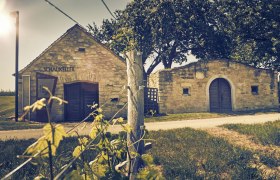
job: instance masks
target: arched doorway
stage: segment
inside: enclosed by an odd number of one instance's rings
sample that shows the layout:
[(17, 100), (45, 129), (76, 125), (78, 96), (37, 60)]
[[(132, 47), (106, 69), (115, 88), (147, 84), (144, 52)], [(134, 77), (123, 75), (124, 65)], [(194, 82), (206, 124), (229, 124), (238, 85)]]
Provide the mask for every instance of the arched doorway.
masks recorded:
[(222, 78), (218, 78), (213, 81), (212, 82), (209, 89), (210, 110), (210, 112), (217, 112), (222, 113), (231, 112), (232, 110), (231, 92), (231, 88), (229, 82), (226, 80)]
[(65, 110), (64, 108), (66, 122), (67, 121), (80, 121), (82, 120), (90, 114), (92, 110), (88, 105), (92, 105), (93, 103), (98, 104), (99, 102), (99, 95), (98, 84), (91, 83), (85, 82), (74, 82), (76, 83), (66, 84), (64, 86), (64, 96), (66, 101), (68, 101), (68, 104), (65, 104)]

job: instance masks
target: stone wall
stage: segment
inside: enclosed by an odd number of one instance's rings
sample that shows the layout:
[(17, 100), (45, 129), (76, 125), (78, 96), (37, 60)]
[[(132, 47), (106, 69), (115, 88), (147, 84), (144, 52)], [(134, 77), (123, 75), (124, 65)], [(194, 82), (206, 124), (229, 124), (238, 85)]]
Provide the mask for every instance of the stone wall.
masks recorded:
[[(275, 72), (269, 70), (259, 69), (235, 62), (229, 61), (215, 60), (207, 63), (201, 62), (194, 63), (181, 67), (168, 70), (162, 70), (157, 72), (151, 76), (151, 80), (149, 82), (151, 86), (159, 88), (159, 105), (161, 113), (172, 113), (195, 112), (205, 112), (210, 110), (209, 93), (209, 89), (211, 82), (217, 78), (224, 78), (229, 82), (231, 89), (232, 110), (237, 111), (254, 110), (259, 109), (274, 108), (278, 108), (278, 97), (277, 92), (278, 88), (277, 83), (277, 76)], [(258, 86), (258, 94), (252, 93), (252, 86)], [(183, 94), (183, 89), (187, 89), (188, 94)]]
[[(20, 73), (20, 75), (30, 75), (31, 79), (31, 103), (36, 102), (36, 74), (37, 72), (57, 77), (57, 83), (55, 91), (55, 95), (64, 98), (64, 84), (75, 82), (87, 82), (98, 83), (99, 87), (99, 104), (102, 105), (106, 103), (106, 105), (102, 107), (104, 113), (107, 118), (111, 117), (115, 112), (127, 102), (126, 92), (123, 87), (127, 84), (126, 69), (126, 63), (91, 37), (87, 32), (79, 26), (75, 25), (56, 41), (24, 69)], [(64, 121), (64, 107), (53, 103), (52, 110), (52, 118), (57, 121)], [(111, 102), (111, 98), (118, 98), (119, 102)], [(124, 116), (126, 115), (126, 109), (119, 115)], [(33, 112), (32, 119), (34, 120), (36, 116)], [(61, 68), (59, 69), (53, 69), (55, 68)]]

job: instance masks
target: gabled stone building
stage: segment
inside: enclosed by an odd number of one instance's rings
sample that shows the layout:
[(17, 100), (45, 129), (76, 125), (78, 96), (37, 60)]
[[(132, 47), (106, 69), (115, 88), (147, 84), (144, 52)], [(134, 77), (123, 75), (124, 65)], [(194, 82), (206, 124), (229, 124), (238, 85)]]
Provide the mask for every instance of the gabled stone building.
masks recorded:
[[(102, 105), (104, 115), (108, 118), (112, 116), (115, 112), (127, 102), (126, 90), (122, 89), (127, 84), (126, 67), (125, 61), (103, 45), (94, 39), (94, 37), (83, 28), (78, 25), (75, 25), (53, 43), (43, 52), (27, 66), (19, 72), (19, 109), (23, 109), (26, 106), (33, 103), (37, 100), (47, 96), (47, 93), (41, 88), (44, 86), (48, 87), (55, 96), (61, 97), (70, 102), (62, 107), (53, 102), (51, 108), (52, 119), (56, 121), (79, 121), (86, 117), (91, 110), (89, 106), (95, 103)], [(46, 111), (31, 113), (28, 118), (37, 121), (46, 121)], [(126, 109), (118, 115), (126, 116)]]
[[(41, 88), (44, 86), (48, 87), (55, 96), (62, 97), (70, 103), (60, 106), (56, 103), (51, 104), (51, 116), (54, 121), (79, 121), (86, 117), (91, 111), (89, 106), (96, 103), (102, 106), (103, 113), (107, 119), (113, 116), (127, 101), (127, 92), (125, 88), (127, 84), (126, 64), (124, 60), (115, 54), (109, 49), (94, 39), (94, 37), (83, 28), (76, 24), (60, 37), (28, 65), (19, 72), (19, 108), (22, 112), (24, 107), (33, 103), (37, 100), (43, 98), (47, 98), (48, 94)], [(181, 67), (168, 70), (161, 70), (153, 74), (149, 78), (149, 87), (158, 88), (158, 97), (159, 113), (165, 113), (204, 112), (222, 112), (241, 111), (274, 108), (278, 108), (278, 96), (277, 73), (270, 70), (260, 69), (232, 61), (220, 60), (214, 60), (207, 62), (200, 61)], [(46, 111), (39, 111), (34, 113), (29, 114), (26, 118), (37, 121), (47, 121), (47, 116)], [(126, 116), (127, 109), (124, 109), (118, 116)], [(157, 99), (152, 99), (153, 103)]]
[(159, 104), (159, 111), (162, 113), (173, 113), (196, 112), (222, 112), (241, 111), (274, 108), (278, 108), (278, 96), (277, 73), (270, 70), (260, 69), (256, 68), (236, 62), (223, 60), (212, 60), (214, 61), (205, 62), (201, 61), (189, 64), (185, 66), (167, 70), (161, 70), (151, 75), (149, 79), (149, 86), (151, 87), (158, 88)]

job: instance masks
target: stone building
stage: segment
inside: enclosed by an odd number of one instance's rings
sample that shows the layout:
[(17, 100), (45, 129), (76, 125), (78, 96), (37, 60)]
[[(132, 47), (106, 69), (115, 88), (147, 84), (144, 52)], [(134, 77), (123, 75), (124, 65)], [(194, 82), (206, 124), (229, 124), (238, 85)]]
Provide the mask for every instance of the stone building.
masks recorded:
[(256, 68), (236, 62), (223, 60), (212, 60), (214, 61), (205, 62), (199, 61), (182, 67), (166, 70), (161, 70), (151, 75), (149, 79), (149, 86), (151, 87), (158, 88), (159, 104), (159, 112), (164, 113), (202, 112), (222, 112), (241, 111), (274, 108), (278, 108), (278, 96), (277, 73), (270, 70)]
[[(55, 96), (61, 97), (68, 101), (68, 104), (60, 106), (56, 103), (51, 103), (51, 115), (53, 120), (58, 121), (77, 121), (81, 120), (88, 115), (91, 110), (89, 106), (95, 103), (102, 105), (103, 113), (107, 118), (111, 117), (115, 112), (127, 102), (126, 90), (123, 87), (127, 84), (126, 71), (126, 66), (125, 61), (116, 55), (110, 50), (94, 39), (95, 38), (79, 25), (75, 25), (53, 43), (28, 65), (19, 72), (19, 109), (23, 109), (26, 106), (33, 103), (37, 100), (48, 96), (46, 91), (41, 88), (45, 86), (49, 88)], [(29, 114), (27, 118), (38, 121), (46, 121), (46, 111), (39, 111), (34, 113)], [(118, 115), (126, 116), (126, 109)]]
[[(127, 101), (127, 92), (125, 88), (127, 84), (127, 80), (126, 65), (125, 61), (99, 42), (83, 28), (76, 24), (60, 37), (28, 65), (19, 72), (19, 109), (23, 114), (23, 108), (42, 98), (48, 98), (48, 93), (41, 87), (46, 86), (54, 95), (65, 99), (69, 103), (61, 106), (56, 103), (50, 104), (51, 116), (54, 121), (79, 121), (86, 117), (91, 111), (89, 106), (96, 103), (102, 106), (103, 113), (107, 119), (113, 116)], [(158, 97), (159, 113), (165, 113), (202, 112), (224, 112), (254, 110), (278, 107), (278, 97), (277, 74), (270, 70), (260, 69), (232, 61), (217, 60), (206, 62), (201, 61), (181, 67), (168, 70), (161, 70), (153, 74), (149, 78), (149, 87), (158, 89)], [(46, 111), (39, 111), (29, 114), (25, 118), (37, 121), (47, 121), (47, 116)], [(148, 102), (156, 103), (156, 96), (151, 95), (147, 95)], [(126, 116), (126, 108), (118, 116)]]

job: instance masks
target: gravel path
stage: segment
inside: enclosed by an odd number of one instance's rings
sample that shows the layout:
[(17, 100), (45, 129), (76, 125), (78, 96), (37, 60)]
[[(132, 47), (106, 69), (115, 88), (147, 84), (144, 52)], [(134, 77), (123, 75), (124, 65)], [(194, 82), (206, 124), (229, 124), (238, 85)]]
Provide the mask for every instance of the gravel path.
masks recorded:
[[(212, 128), (220, 125), (232, 123), (240, 123), (247, 124), (262, 123), (270, 121), (280, 120), (280, 113), (270, 113), (272, 114), (249, 115), (236, 116), (217, 118), (206, 119), (192, 120), (172, 121), (164, 122), (157, 122), (145, 123), (146, 128), (149, 130), (164, 130), (180, 128), (188, 127), (198, 129)], [(0, 140), (15, 139), (20, 139), (39, 138), (42, 134), (42, 129), (30, 129), (28, 130), (18, 130), (4, 131), (0, 131)], [(90, 126), (89, 125), (82, 129), (80, 128), (77, 129), (80, 135), (88, 134), (90, 130)], [(116, 125), (110, 128), (110, 132), (115, 133), (119, 132), (121, 129), (120, 125)], [(64, 125), (67, 131), (75, 125), (68, 123)]]

